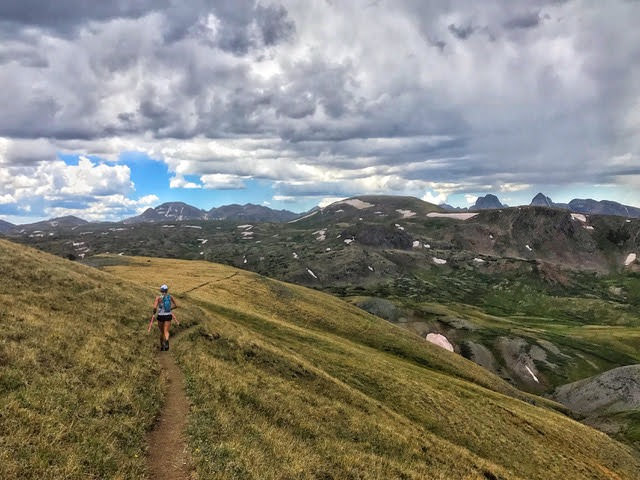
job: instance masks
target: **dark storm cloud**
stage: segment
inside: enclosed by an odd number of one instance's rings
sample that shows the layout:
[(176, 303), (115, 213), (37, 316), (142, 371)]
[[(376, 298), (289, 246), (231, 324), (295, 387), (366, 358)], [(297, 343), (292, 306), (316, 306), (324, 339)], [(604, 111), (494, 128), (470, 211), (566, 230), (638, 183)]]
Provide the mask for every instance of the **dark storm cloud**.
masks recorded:
[(288, 18), (287, 10), (283, 6), (272, 5), (266, 6), (258, 5), (256, 8), (256, 20), (261, 32), (263, 41), (265, 45), (275, 45), (290, 38), (295, 33), (295, 23)]
[(450, 24), (447, 29), (456, 37), (461, 40), (465, 40), (478, 30), (478, 28), (470, 24), (465, 26), (458, 26), (454, 24)]
[[(533, 0), (524, 6), (508, 0), (427, 2), (409, 1), (369, 3), (224, 0), (109, 2), (60, 1), (56, 2), (0, 2), (0, 105), (0, 137), (8, 138), (9, 146), (0, 150), (0, 162), (33, 166), (66, 144), (115, 155), (125, 148), (149, 151), (159, 159), (171, 158), (172, 173), (179, 167), (193, 175), (220, 172), (258, 178), (308, 180), (316, 186), (290, 187), (288, 193), (348, 194), (351, 180), (374, 175), (461, 185), (491, 185), (497, 182), (528, 183), (550, 180), (567, 183), (634, 175), (633, 165), (607, 166), (608, 158), (629, 154), (632, 163), (639, 151), (637, 103), (640, 81), (640, 39), (632, 20), (640, 14), (637, 1), (587, 7), (583, 0), (564, 2)], [(324, 166), (342, 180), (314, 182), (317, 168)], [(257, 147), (258, 138), (272, 143)]]
[(539, 12), (529, 12), (509, 18), (504, 24), (505, 29), (528, 29), (537, 27), (541, 22), (542, 19)]
[(60, 33), (68, 33), (69, 29), (88, 21), (103, 21), (115, 18), (137, 18), (153, 10), (165, 8), (170, 2), (162, 0), (118, 0), (102, 1), (68, 0), (43, 1), (39, 0), (1, 0), (0, 5), (0, 22), (42, 27), (55, 30)]
[(15, 62), (22, 67), (45, 68), (49, 66), (49, 63), (45, 55), (30, 47), (25, 45), (16, 45), (14, 46), (0, 45), (0, 66), (11, 62)]

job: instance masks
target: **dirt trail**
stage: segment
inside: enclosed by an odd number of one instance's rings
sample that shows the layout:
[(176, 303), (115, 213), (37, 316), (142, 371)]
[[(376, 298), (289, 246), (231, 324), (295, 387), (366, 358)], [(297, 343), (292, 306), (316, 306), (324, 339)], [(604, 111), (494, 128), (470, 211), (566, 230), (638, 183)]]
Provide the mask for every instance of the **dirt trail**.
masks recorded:
[(186, 442), (185, 431), (189, 409), (189, 404), (185, 393), (184, 378), (182, 373), (169, 352), (158, 352), (158, 360), (167, 379), (167, 394), (157, 424), (148, 437), (149, 452), (148, 461), (149, 478), (153, 480), (189, 480), (191, 476), (190, 458)]

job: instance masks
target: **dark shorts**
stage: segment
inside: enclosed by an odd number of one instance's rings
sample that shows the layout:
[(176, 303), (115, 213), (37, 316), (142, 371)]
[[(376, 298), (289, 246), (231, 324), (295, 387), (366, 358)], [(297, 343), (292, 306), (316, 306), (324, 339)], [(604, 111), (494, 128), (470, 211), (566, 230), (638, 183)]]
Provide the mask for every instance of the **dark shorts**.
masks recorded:
[(170, 315), (158, 315), (157, 317), (157, 321), (160, 322), (171, 321), (172, 319), (172, 315), (168, 314)]

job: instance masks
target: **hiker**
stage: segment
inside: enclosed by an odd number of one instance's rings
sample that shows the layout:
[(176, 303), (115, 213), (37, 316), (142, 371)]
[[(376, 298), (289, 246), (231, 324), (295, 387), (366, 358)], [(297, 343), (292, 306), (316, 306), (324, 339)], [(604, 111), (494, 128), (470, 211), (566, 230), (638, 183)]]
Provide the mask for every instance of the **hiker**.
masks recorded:
[(148, 331), (150, 331), (154, 319), (154, 315), (158, 323), (158, 327), (160, 332), (160, 350), (165, 351), (169, 350), (169, 331), (171, 320), (175, 320), (179, 325), (180, 324), (172, 310), (178, 307), (173, 297), (168, 294), (168, 286), (164, 283), (160, 288), (161, 295), (156, 297), (153, 306), (153, 314), (149, 326)]

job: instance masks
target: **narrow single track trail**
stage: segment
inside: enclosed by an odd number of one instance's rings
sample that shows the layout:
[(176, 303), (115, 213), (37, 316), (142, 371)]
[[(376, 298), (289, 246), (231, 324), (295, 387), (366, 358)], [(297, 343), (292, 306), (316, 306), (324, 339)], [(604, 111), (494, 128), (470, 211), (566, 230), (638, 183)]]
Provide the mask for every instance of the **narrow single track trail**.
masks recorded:
[[(171, 351), (158, 352), (158, 360), (167, 382), (167, 391), (165, 401), (154, 429), (149, 433), (147, 441), (149, 448), (147, 459), (149, 475), (151, 480), (189, 480), (196, 477), (195, 476), (186, 440), (186, 428), (189, 411), (189, 403), (185, 391), (185, 383), (183, 373), (176, 364)], [(217, 280), (206, 282), (182, 293), (181, 296), (212, 283), (216, 283), (233, 278), (237, 273)], [(170, 336), (174, 341), (195, 325)]]
[(149, 478), (153, 480), (189, 480), (192, 476), (191, 462), (186, 440), (185, 432), (189, 410), (189, 403), (185, 393), (185, 387), (184, 376), (169, 352), (158, 352), (158, 361), (161, 366), (167, 382), (167, 390), (164, 404), (155, 427), (149, 434), (148, 439), (149, 450), (148, 455), (148, 464)]

